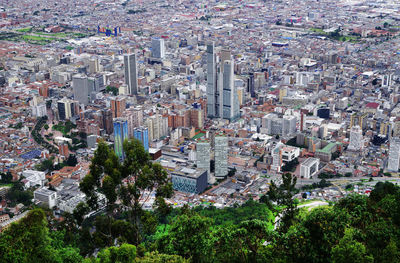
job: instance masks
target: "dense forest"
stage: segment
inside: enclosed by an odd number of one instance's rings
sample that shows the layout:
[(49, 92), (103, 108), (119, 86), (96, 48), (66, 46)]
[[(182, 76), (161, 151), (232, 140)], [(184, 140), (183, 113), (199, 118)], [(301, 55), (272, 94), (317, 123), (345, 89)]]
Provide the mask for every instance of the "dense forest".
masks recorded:
[[(389, 182), (377, 184), (369, 196), (349, 195), (333, 205), (310, 210), (297, 208), (294, 198), (296, 179), (289, 174), (283, 174), (282, 185), (271, 184), (269, 192), (258, 201), (250, 200), (241, 206), (219, 209), (212, 207), (183, 208), (173, 209), (163, 199), (172, 195), (172, 190), (166, 174), (160, 166), (151, 162), (138, 141), (124, 142), (125, 160), (120, 164), (114, 153), (102, 142), (96, 151), (89, 173), (81, 183), (81, 189), (88, 197), (87, 202), (80, 204), (73, 214), (64, 214), (64, 221), (56, 220), (50, 210), (34, 209), (23, 219), (2, 233), (0, 237), (0, 262), (170, 262), (322, 262), (400, 262), (400, 188)], [(87, 218), (83, 216), (97, 207), (97, 191), (106, 195), (107, 207), (96, 215)], [(153, 212), (142, 209), (140, 199), (147, 196), (153, 190), (157, 197)], [(280, 218), (279, 224), (274, 225), (275, 218)]]

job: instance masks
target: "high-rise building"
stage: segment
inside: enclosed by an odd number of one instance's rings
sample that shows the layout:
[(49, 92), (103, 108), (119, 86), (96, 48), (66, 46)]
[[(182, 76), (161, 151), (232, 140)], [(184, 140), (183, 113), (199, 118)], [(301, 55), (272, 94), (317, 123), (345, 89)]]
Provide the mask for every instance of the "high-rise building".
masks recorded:
[(148, 153), (149, 149), (149, 135), (148, 128), (144, 127), (136, 127), (138, 128), (134, 128), (134, 138), (140, 141), (141, 141), (142, 144), (146, 152), (147, 151)]
[(115, 153), (119, 158), (123, 160), (124, 158), (123, 143), (125, 139), (128, 139), (128, 123), (126, 119), (124, 118), (115, 118), (113, 122), (114, 124), (114, 149)]
[(57, 105), (59, 117), (59, 120), (68, 120), (77, 115), (78, 113), (79, 115), (79, 104), (77, 101), (71, 100), (67, 98), (60, 99), (62, 100), (57, 101)]
[(282, 153), (281, 149), (283, 146), (283, 145), (280, 141), (271, 152), (272, 158), (271, 170), (278, 172), (279, 172), (281, 171), (281, 167), (283, 163), (282, 157)]
[(222, 133), (217, 133), (215, 137), (215, 145), (214, 149), (215, 155), (214, 153), (215, 159), (215, 177), (217, 178), (221, 178), (225, 177), (228, 173), (228, 138)]
[(32, 115), (36, 117), (42, 117), (47, 116), (47, 110), (46, 105), (45, 103), (41, 103), (36, 105), (31, 106), (32, 111)]
[(103, 75), (99, 74), (96, 75), (92, 77), (88, 77), (88, 85), (89, 91), (94, 92), (100, 92), (104, 90), (105, 88)]
[(113, 133), (113, 122), (112, 113), (110, 109), (103, 109), (101, 110), (102, 118), (102, 126), (103, 128), (106, 132), (109, 135)]
[(388, 171), (394, 172), (398, 172), (399, 168), (400, 154), (400, 139), (396, 138), (393, 138), (390, 142), (389, 154), (388, 163), (388, 168), (387, 166)]
[(220, 53), (221, 63), (224, 63), (226, 61), (230, 61), (231, 59), (231, 51), (228, 49), (224, 49), (226, 48), (222, 49)]
[(131, 107), (125, 110), (124, 114), (123, 112), (124, 117), (126, 117), (128, 121), (128, 125), (129, 137), (134, 137), (134, 128), (139, 127), (143, 125), (143, 111), (141, 107), (139, 106), (135, 107)]
[(146, 120), (146, 126), (148, 127), (149, 133), (149, 141), (158, 140), (162, 137), (167, 135), (168, 131), (168, 118), (162, 116), (158, 114), (151, 116)]
[(237, 90), (238, 96), (239, 106), (241, 106), (244, 102), (244, 88), (242, 87), (238, 87)]
[(165, 56), (165, 48), (164, 39), (160, 38), (153, 38), (152, 41), (152, 57), (154, 58), (163, 59)]
[(68, 144), (66, 143), (60, 143), (59, 146), (59, 151), (60, 155), (65, 156), (63, 157), (68, 157), (69, 155), (69, 151)]
[(86, 105), (89, 103), (89, 95), (91, 91), (92, 90), (89, 90), (88, 80), (87, 76), (78, 74), (73, 76), (73, 92), (75, 100), (79, 101), (79, 103)]
[(349, 142), (348, 150), (357, 151), (361, 150), (363, 147), (363, 140), (362, 131), (360, 127), (361, 126), (353, 126), (350, 131), (350, 144)]
[(202, 129), (204, 125), (204, 122), (203, 115), (204, 117), (203, 110), (200, 108), (192, 108), (194, 109), (190, 109), (190, 125), (193, 127)]
[(357, 112), (352, 114), (350, 120), (350, 128), (354, 127), (352, 126), (357, 126), (361, 127), (362, 130), (365, 130), (367, 127), (367, 119), (368, 115), (367, 113), (363, 113)]
[(88, 64), (89, 68), (89, 73), (96, 73), (100, 71), (100, 66), (99, 59), (97, 58), (94, 58), (90, 59)]
[(197, 168), (207, 170), (208, 177), (206, 181), (210, 182), (210, 145), (209, 141), (204, 139), (201, 139), (197, 141), (196, 148), (196, 158), (197, 158), (196, 162)]
[(136, 53), (131, 53), (133, 54), (125, 54), (124, 57), (125, 78), (125, 82), (128, 86), (129, 90), (129, 93), (133, 95), (137, 95), (138, 93), (138, 82), (137, 77), (138, 79), (138, 74), (136, 58)]
[(220, 117), (220, 93), (218, 89), (217, 66), (217, 57), (215, 52), (214, 43), (212, 42), (207, 45), (207, 111), (208, 117), (213, 118)]
[(272, 113), (265, 115), (262, 119), (262, 126), (266, 129), (266, 133), (272, 135), (280, 135), (284, 136), (289, 135), (296, 133), (296, 129), (297, 120), (295, 116), (290, 116), (284, 115), (283, 117), (279, 117), (276, 113)]
[(233, 60), (226, 60), (223, 65), (224, 70), (222, 76), (223, 74), (223, 113), (222, 117), (231, 121), (240, 118), (240, 112), (238, 94), (237, 89), (234, 85), (234, 65)]
[(122, 117), (122, 115), (126, 108), (126, 99), (123, 97), (118, 97), (120, 96), (116, 97), (115, 97), (110, 100), (111, 108), (110, 106), (113, 116), (113, 118)]

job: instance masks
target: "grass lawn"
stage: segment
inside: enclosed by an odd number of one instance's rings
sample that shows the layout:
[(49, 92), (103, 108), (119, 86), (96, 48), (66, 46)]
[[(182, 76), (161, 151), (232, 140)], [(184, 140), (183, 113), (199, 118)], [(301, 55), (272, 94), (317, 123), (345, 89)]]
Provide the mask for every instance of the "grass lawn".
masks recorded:
[(28, 27), (26, 28), (18, 29), (15, 31), (22, 32), (30, 32), (32, 29), (32, 27)]
[(55, 125), (52, 126), (52, 130), (56, 130), (60, 132), (65, 136), (70, 133), (71, 129), (77, 128), (75, 127), (77, 126), (68, 121), (64, 123), (59, 123)]
[(67, 34), (65, 33), (55, 33), (39, 32), (33, 32), (33, 34), (38, 35), (46, 36), (59, 37), (67, 37)]
[(311, 31), (316, 32), (318, 33), (327, 35), (329, 33), (326, 33), (323, 29), (317, 28), (310, 28)]
[(28, 40), (43, 41), (48, 41), (48, 38), (46, 38), (38, 36), (25, 35), (24, 34), (23, 39)]

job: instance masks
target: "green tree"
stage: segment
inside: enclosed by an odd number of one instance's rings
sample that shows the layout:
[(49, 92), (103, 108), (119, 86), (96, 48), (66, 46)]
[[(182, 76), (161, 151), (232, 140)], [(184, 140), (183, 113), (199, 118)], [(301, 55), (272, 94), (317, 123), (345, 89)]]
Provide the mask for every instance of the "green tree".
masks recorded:
[(199, 262), (212, 262), (213, 251), (212, 246), (213, 241), (211, 233), (212, 220), (201, 216), (195, 213), (188, 211), (190, 212), (178, 216), (172, 223), (169, 233), (158, 241), (158, 246), (162, 252), (165, 252), (169, 254), (177, 254), (196, 263)]
[(383, 199), (386, 195), (392, 194), (392, 195), (397, 193), (399, 191), (399, 187), (390, 182), (378, 182), (373, 189), (370, 194), (370, 200), (375, 201), (373, 202), (378, 202)]
[(296, 186), (297, 178), (289, 173), (282, 174), (282, 184), (278, 187), (273, 180), (271, 183), (270, 188), (268, 194), (269, 200), (276, 201), (279, 206), (283, 206), (284, 208), (281, 214), (279, 223), (281, 231), (286, 232), (293, 223), (296, 216), (298, 212), (297, 206), (294, 200), (293, 196), (297, 191), (295, 187)]
[(4, 184), (8, 184), (12, 182), (13, 177), (11, 173), (12, 172), (7, 172), (5, 173), (1, 173), (0, 175), (1, 177), (0, 182)]
[(57, 251), (51, 247), (51, 239), (50, 239), (47, 227), (47, 222), (45, 214), (42, 209), (34, 209), (27, 216), (18, 223), (14, 224), (1, 235), (0, 240), (0, 263), (17, 262), (25, 262), (29, 263), (40, 262), (58, 262)]
[(382, 259), (380, 262), (384, 263), (399, 262), (400, 262), (400, 251), (397, 246), (395, 241), (392, 238), (389, 243), (383, 251), (382, 254)]
[(13, 184), (9, 191), (7, 192), (6, 197), (9, 200), (13, 203), (15, 204), (17, 203), (21, 203), (25, 205), (29, 205), (32, 203), (33, 195), (31, 191), (25, 191), (23, 185), (20, 181), (14, 183)]
[(76, 166), (78, 163), (76, 156), (72, 154), (70, 154), (66, 161), (66, 165), (71, 166)]
[(123, 244), (119, 247), (114, 247), (114, 246), (106, 248), (99, 252), (99, 253), (97, 257), (97, 261), (100, 263), (130, 263), (134, 262), (136, 255), (136, 247), (133, 245), (127, 244)]
[(216, 250), (215, 255), (217, 262), (257, 262), (259, 255), (259, 251), (263, 246), (263, 242), (270, 242), (273, 238), (273, 232), (268, 230), (269, 223), (256, 219), (252, 220), (244, 221), (237, 226), (233, 226), (222, 228), (216, 233), (215, 245), (214, 246)]
[(189, 260), (187, 260), (179, 256), (175, 255), (161, 254), (157, 252), (153, 252), (149, 253), (146, 253), (144, 257), (138, 258), (135, 259), (135, 262), (138, 263), (189, 263)]
[(346, 263), (350, 262), (359, 263), (364, 263), (375, 262), (372, 256), (368, 255), (365, 246), (359, 242), (354, 239), (355, 231), (354, 229), (346, 229), (345, 233), (343, 237), (339, 242), (340, 243), (332, 248), (332, 263)]
[[(87, 196), (87, 203), (89, 208), (93, 210), (97, 208), (97, 192), (103, 193), (107, 200), (108, 214), (112, 216), (114, 209), (128, 214), (128, 220), (135, 228), (134, 232), (136, 238), (135, 245), (138, 245), (146, 232), (154, 230), (154, 220), (153, 216), (143, 211), (143, 206), (154, 194), (157, 200), (156, 205), (161, 204), (164, 197), (170, 197), (172, 194), (172, 186), (168, 179), (167, 174), (160, 164), (150, 162), (150, 158), (140, 141), (134, 139), (130, 141), (126, 140), (123, 145), (125, 157), (122, 165), (119, 159), (115, 154), (104, 142), (100, 142), (96, 150), (90, 166), (90, 173), (81, 181), (80, 188)], [(118, 199), (122, 203), (115, 204)], [(144, 219), (147, 223), (143, 224)], [(125, 179), (125, 183), (121, 182)]]

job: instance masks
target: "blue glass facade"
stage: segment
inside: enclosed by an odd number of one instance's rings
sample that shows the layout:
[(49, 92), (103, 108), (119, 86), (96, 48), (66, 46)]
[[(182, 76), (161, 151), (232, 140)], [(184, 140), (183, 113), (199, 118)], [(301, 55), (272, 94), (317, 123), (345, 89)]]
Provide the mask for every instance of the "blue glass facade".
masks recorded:
[(134, 138), (137, 139), (142, 142), (142, 144), (147, 152), (149, 151), (149, 143), (148, 128), (144, 128), (143, 127), (139, 128), (135, 128), (134, 131)]
[(116, 154), (120, 159), (124, 159), (123, 144), (124, 140), (129, 138), (128, 137), (128, 125), (127, 120), (121, 119), (115, 119), (114, 122), (114, 150)]

